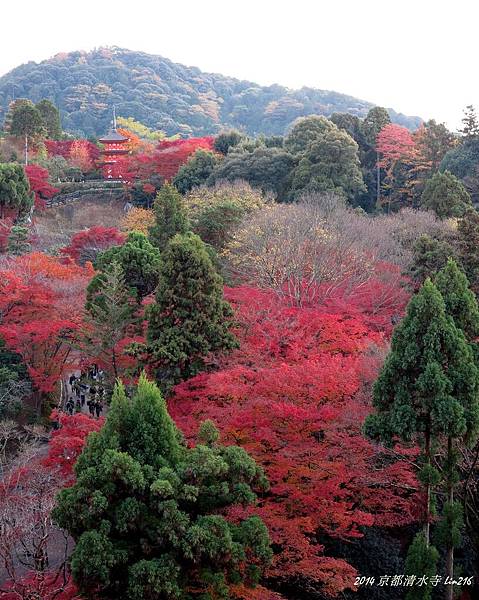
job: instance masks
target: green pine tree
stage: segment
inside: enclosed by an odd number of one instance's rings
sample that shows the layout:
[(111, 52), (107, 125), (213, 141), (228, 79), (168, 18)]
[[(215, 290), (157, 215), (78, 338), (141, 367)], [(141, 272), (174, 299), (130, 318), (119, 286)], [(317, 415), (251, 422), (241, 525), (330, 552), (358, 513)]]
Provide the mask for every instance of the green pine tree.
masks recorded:
[[(455, 500), (455, 491), (459, 480), (457, 468), (460, 457), (456, 446), (458, 442), (473, 444), (477, 441), (479, 422), (479, 395), (476, 389), (476, 398), (471, 393), (471, 400), (465, 413), (466, 427), (462, 435), (457, 439), (454, 430), (448, 432), (446, 456), (443, 467), (447, 499), (442, 510), (442, 518), (436, 530), (436, 538), (439, 543), (446, 548), (446, 575), (452, 579), (454, 575), (454, 550), (461, 544), (461, 531), (463, 527), (462, 505)], [(477, 345), (474, 341), (479, 335), (479, 306), (474, 293), (470, 290), (467, 278), (454, 261), (450, 259), (447, 264), (436, 276), (435, 283), (445, 302), (446, 313), (452, 317), (456, 326), (463, 331), (466, 338), (471, 344), (476, 357), (477, 365), (478, 350)], [(448, 599), (453, 600), (453, 585), (446, 587)]]
[(87, 308), (92, 298), (96, 295), (102, 284), (103, 274), (111, 269), (113, 263), (118, 263), (122, 269), (126, 283), (139, 302), (145, 297), (154, 291), (157, 285), (161, 261), (160, 251), (152, 245), (144, 234), (137, 232), (130, 232), (124, 244), (112, 247), (98, 255), (95, 261), (95, 267), (99, 272), (90, 283), (87, 290)]
[(46, 133), (45, 125), (40, 111), (30, 100), (22, 100), (15, 104), (12, 111), (10, 130), (11, 135), (29, 138), (44, 137)]
[(181, 195), (175, 187), (166, 182), (158, 193), (154, 203), (155, 223), (151, 228), (149, 234), (149, 239), (153, 245), (163, 251), (168, 241), (177, 234), (184, 234), (189, 230), (189, 226), (186, 212)]
[(10, 254), (18, 256), (28, 253), (31, 249), (31, 245), (29, 241), (30, 233), (28, 228), (24, 226), (20, 225), (15, 225), (11, 228), (8, 239), (7, 252)]
[(366, 419), (365, 431), (368, 436), (382, 439), (389, 444), (395, 436), (405, 441), (417, 439), (423, 443), (423, 466), (419, 474), (426, 493), (424, 536), (427, 547), (430, 542), (430, 524), (433, 507), (432, 494), (441, 477), (432, 464), (432, 447), (446, 436), (453, 439), (464, 435), (468, 429), (468, 421), (474, 420), (472, 416), (477, 410), (478, 371), (474, 359), (472, 350), (463, 333), (455, 324), (452, 317), (446, 313), (445, 303), (439, 291), (428, 278), (417, 295), (411, 299), (405, 317), (394, 333), (390, 352), (374, 387), (374, 405), (377, 412)]
[(436, 574), (436, 566), (439, 558), (439, 554), (436, 548), (427, 543), (424, 533), (420, 532), (415, 537), (408, 550), (405, 565), (405, 575), (414, 575), (418, 580), (422, 577), (426, 577), (426, 585), (413, 585), (408, 591), (404, 600), (430, 600), (433, 588), (429, 580), (432, 577)]
[(432, 277), (447, 264), (448, 258), (456, 256), (456, 250), (447, 241), (430, 237), (429, 235), (423, 234), (415, 243), (413, 247), (413, 259), (409, 271), (409, 273), (415, 281), (422, 284), (428, 277)]
[(29, 183), (22, 165), (14, 163), (0, 163), (0, 219), (3, 219), (7, 210), (12, 210), (16, 212), (19, 217), (25, 216), (31, 208), (33, 204), (33, 194), (30, 190)]
[(434, 283), (444, 299), (446, 312), (449, 315), (453, 318), (456, 326), (463, 331), (468, 341), (472, 342), (475, 338), (479, 337), (479, 307), (476, 297), (469, 287), (469, 282), (466, 276), (453, 259), (449, 258), (446, 265), (440, 270), (434, 279)]
[(267, 484), (262, 471), (241, 447), (217, 445), (217, 432), (209, 421), (201, 427), (201, 440), (192, 449), (182, 443), (180, 434), (167, 411), (165, 403), (156, 385), (141, 376), (134, 397), (129, 401), (120, 382), (116, 385), (105, 425), (100, 432), (90, 434), (86, 445), (75, 466), (76, 484), (60, 492), (54, 514), (55, 521), (72, 536), (76, 543), (71, 559), (72, 574), (84, 598), (111, 600), (227, 600), (228, 584), (241, 582), (253, 586), (272, 557), (267, 529), (257, 516), (233, 524), (220, 514), (223, 509), (236, 504), (249, 504), (255, 501), (254, 489), (265, 489)]
[(472, 287), (476, 293), (479, 291), (479, 212), (471, 207), (458, 222), (457, 234), (458, 236), (458, 257), (461, 265)]
[(121, 374), (121, 355), (118, 348), (119, 343), (127, 336), (129, 328), (136, 323), (135, 312), (136, 307), (135, 300), (126, 286), (123, 270), (119, 263), (113, 262), (108, 271), (97, 275), (97, 285), (94, 293), (90, 295), (84, 320), (84, 328), (79, 332), (78, 344), (83, 354), (101, 363), (106, 373), (110, 386)]
[(177, 174), (173, 179), (173, 183), (176, 188), (181, 194), (185, 194), (194, 188), (205, 184), (208, 179), (213, 172), (215, 168), (220, 162), (216, 153), (202, 149), (198, 149), (188, 160), (185, 164), (181, 166)]
[(148, 341), (149, 349), (158, 365), (157, 376), (162, 385), (168, 385), (195, 374), (203, 368), (206, 355), (210, 352), (235, 348), (238, 343), (230, 331), (232, 311), (230, 306), (223, 298), (223, 286), (221, 277), (217, 274), (205, 245), (197, 235), (189, 233), (185, 235), (176, 235), (168, 244), (162, 256), (163, 260), (156, 295), (156, 302), (151, 305), (147, 314), (148, 322)]

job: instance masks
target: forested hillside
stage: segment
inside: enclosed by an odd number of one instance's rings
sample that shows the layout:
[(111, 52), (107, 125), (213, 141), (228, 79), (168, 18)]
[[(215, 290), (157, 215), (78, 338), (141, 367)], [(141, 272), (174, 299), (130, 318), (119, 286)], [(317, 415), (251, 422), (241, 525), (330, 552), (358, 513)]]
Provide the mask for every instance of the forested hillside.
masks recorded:
[[(105, 132), (111, 122), (111, 111), (113, 104), (121, 116), (134, 118), (153, 128), (163, 130), (169, 135), (179, 133), (183, 136), (213, 134), (225, 128), (234, 127), (251, 134), (281, 135), (297, 117), (313, 114), (329, 116), (334, 112), (349, 113), (363, 118), (373, 104), (336, 92), (304, 87), (299, 90), (291, 90), (279, 85), (263, 86), (221, 75), (205, 73), (194, 67), (187, 67), (159, 56), (117, 48), (101, 48), (90, 52), (62, 53), (40, 63), (30, 62), (17, 68), (0, 78), (0, 123), (4, 118), (13, 96), (27, 98), (35, 102), (47, 98), (60, 108), (63, 129), (78, 136), (95, 137)], [(392, 121), (413, 129), (421, 123), (419, 117), (409, 117), (389, 110)]]

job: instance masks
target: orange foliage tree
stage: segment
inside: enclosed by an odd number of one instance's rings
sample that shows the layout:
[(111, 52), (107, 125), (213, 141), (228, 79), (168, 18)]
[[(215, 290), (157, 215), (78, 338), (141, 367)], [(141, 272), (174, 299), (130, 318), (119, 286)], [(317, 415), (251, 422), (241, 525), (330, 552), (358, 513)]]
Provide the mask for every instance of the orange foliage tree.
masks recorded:
[(120, 225), (122, 231), (127, 232), (136, 231), (148, 235), (149, 230), (155, 222), (154, 211), (138, 207), (132, 207), (123, 218)]
[(4, 339), (7, 347), (20, 355), (36, 388), (35, 406), (37, 413), (40, 413), (47, 394), (53, 391), (65, 372), (71, 369), (76, 357), (72, 351), (71, 341), (75, 332), (80, 326), (82, 321), (86, 287), (94, 272), (90, 264), (83, 268), (71, 262), (65, 264), (59, 259), (40, 253), (33, 253), (10, 260), (3, 264), (0, 274), (0, 310), (1, 314), (0, 333)]
[(83, 172), (88, 172), (94, 169), (94, 165), (89, 151), (88, 142), (85, 140), (75, 140), (72, 144), (69, 153), (69, 161), (72, 166), (79, 169)]

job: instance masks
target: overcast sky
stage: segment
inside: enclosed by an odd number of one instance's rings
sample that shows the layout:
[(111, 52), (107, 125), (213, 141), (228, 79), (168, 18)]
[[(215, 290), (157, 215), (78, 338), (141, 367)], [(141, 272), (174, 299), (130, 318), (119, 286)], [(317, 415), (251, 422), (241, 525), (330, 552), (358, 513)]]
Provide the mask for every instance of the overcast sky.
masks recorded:
[(158, 54), (184, 64), (264, 84), (278, 83), (294, 88), (309, 86), (346, 93), (412, 115), (444, 121), (452, 128), (458, 127), (465, 104), (479, 106), (478, 47), (479, 8), (477, 0), (232, 0), (80, 0), (76, 2), (53, 0), (2, 0), (0, 10), (0, 75), (23, 62), (42, 60), (61, 52), (113, 45)]

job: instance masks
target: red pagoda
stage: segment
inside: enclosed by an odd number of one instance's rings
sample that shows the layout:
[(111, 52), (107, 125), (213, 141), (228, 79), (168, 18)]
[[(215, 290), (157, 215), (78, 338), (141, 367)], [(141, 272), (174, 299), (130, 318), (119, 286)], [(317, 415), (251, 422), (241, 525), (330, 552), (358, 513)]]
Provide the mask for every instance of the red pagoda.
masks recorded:
[(111, 179), (115, 180), (122, 179), (122, 171), (121, 158), (129, 152), (127, 145), (129, 138), (117, 132), (116, 125), (116, 118), (114, 112), (113, 125), (108, 134), (98, 140), (104, 147), (101, 153), (100, 165), (102, 169), (104, 179)]

